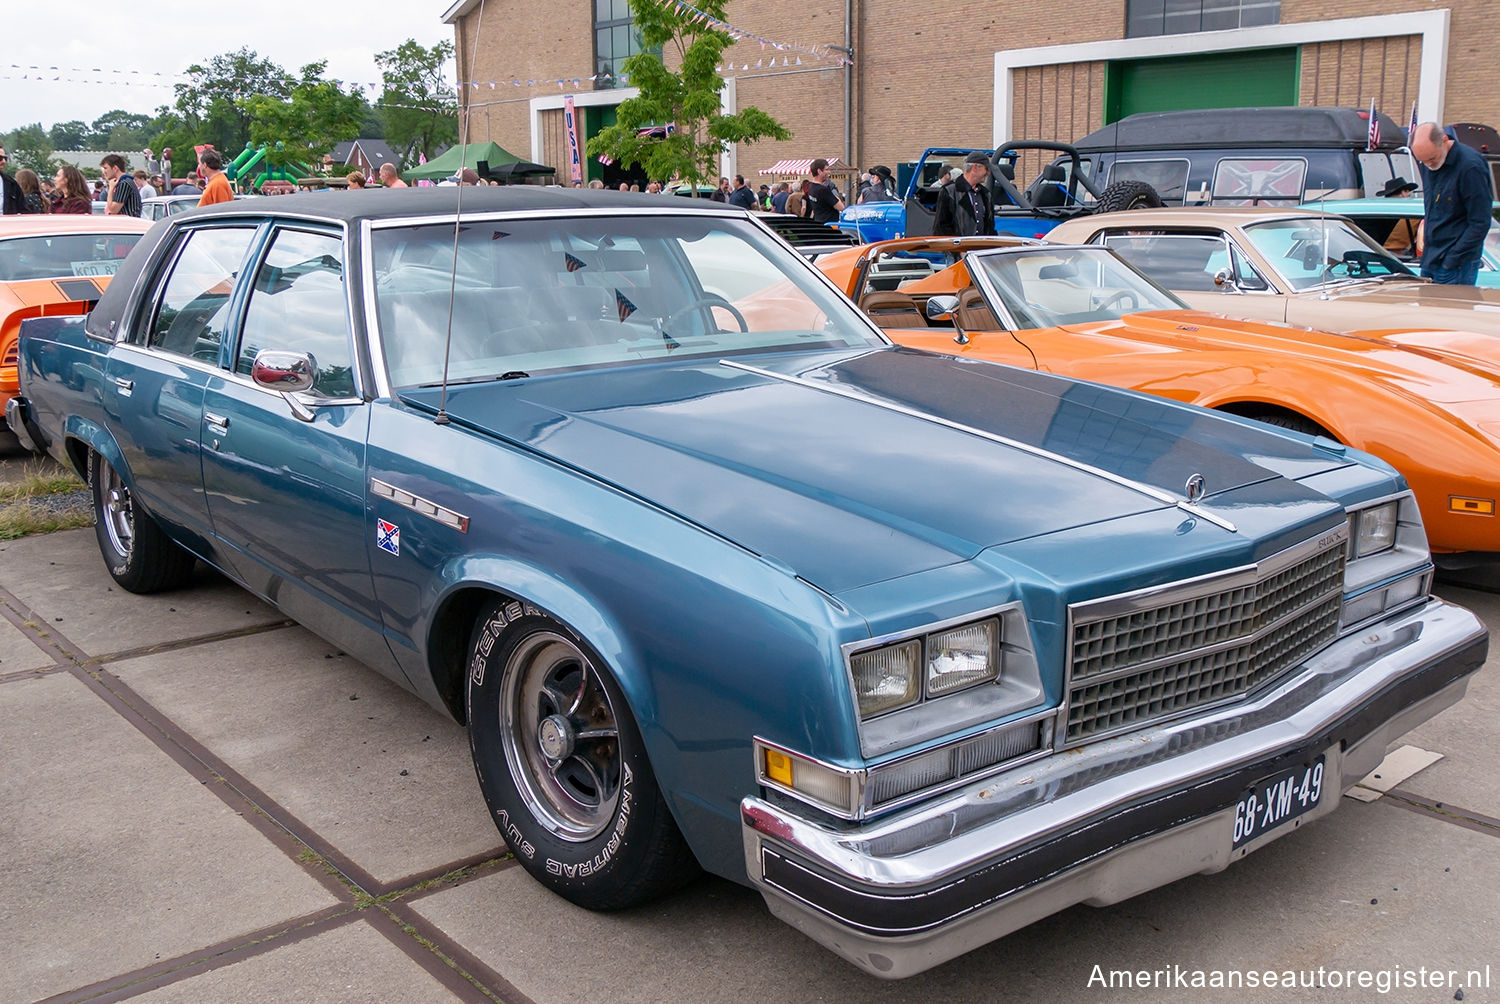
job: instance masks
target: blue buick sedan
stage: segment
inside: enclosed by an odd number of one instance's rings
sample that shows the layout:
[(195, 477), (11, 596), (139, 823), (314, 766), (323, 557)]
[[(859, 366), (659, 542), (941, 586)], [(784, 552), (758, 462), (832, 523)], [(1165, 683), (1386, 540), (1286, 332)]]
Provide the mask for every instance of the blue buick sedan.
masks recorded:
[(608, 192), (454, 188), (303, 195), (230, 204), (160, 222), (125, 263), (92, 315), (28, 321), (20, 344), (21, 395), (6, 410), (13, 431), (89, 476), (105, 568), (123, 588), (141, 592), (177, 587), (204, 561), (467, 726), (482, 794), (510, 849), (536, 880), (587, 908), (640, 904), (706, 870), (758, 888), (773, 913), (870, 973), (907, 977), (1074, 903), (1109, 904), (1192, 873), (1214, 871), (1331, 811), (1399, 735), (1457, 700), (1486, 655), (1487, 634), (1474, 616), (1429, 594), (1433, 571), (1416, 503), (1393, 469), (1339, 445), (1100, 385), (893, 347), (816, 270), (750, 215), (720, 205)]

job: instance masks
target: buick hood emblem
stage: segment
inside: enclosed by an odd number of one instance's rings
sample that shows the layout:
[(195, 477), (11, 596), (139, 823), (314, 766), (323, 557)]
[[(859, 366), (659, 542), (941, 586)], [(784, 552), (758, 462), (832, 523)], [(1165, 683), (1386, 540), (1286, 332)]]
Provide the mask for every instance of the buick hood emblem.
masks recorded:
[(1199, 473), (1195, 473), (1186, 482), (1184, 490), (1188, 503), (1197, 502), (1206, 492), (1206, 483), (1204, 477)]

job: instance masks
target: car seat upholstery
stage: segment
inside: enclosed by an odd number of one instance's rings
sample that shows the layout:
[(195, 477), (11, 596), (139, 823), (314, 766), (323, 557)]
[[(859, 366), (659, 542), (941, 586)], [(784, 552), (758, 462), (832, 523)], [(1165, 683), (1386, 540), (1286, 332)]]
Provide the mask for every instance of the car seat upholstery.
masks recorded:
[(926, 328), (928, 324), (921, 307), (912, 295), (892, 290), (874, 290), (861, 295), (859, 307), (881, 328)]

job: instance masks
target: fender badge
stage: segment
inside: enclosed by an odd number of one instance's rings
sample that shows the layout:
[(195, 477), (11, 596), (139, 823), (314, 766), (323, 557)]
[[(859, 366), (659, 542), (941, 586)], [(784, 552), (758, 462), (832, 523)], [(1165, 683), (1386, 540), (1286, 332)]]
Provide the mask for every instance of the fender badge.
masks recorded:
[(1206, 482), (1201, 473), (1196, 473), (1187, 480), (1184, 489), (1188, 503), (1195, 502), (1202, 498), (1206, 490)]
[(400, 530), (398, 526), (381, 519), (377, 519), (377, 528), (376, 541), (379, 548), (399, 557), (400, 537)]

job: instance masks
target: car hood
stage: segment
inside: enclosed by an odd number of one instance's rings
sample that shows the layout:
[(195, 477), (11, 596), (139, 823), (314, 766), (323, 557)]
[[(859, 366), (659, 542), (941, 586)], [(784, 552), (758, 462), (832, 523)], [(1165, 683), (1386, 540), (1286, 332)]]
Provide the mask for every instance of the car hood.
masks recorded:
[(1407, 387), (1426, 400), (1445, 403), (1495, 399), (1500, 385), (1500, 341), (1491, 335), (1449, 330), (1373, 329), (1347, 334), (1322, 329), (1256, 320), (1241, 320), (1204, 311), (1171, 311), (1130, 313), (1118, 321), (1062, 326), (1063, 330), (1165, 344), (1186, 343), (1194, 350), (1209, 350), (1214, 344), (1256, 352), (1289, 353), (1305, 361), (1315, 360)]
[[(446, 407), (453, 422), (532, 450), (651, 502), (777, 563), (831, 594), (971, 558), (988, 547), (1173, 506), (1192, 476), (1201, 474), (1209, 491), (1200, 504), (1212, 514), (1216, 496), (1235, 494), (1227, 519), (1262, 492), (1267, 504), (1322, 498), (1289, 480), (1349, 462), (1300, 441), (1151, 397), (1008, 367), (884, 347), (854, 352), (706, 359), (450, 387)], [(412, 405), (435, 410), (440, 391), (427, 387), (401, 394)]]

